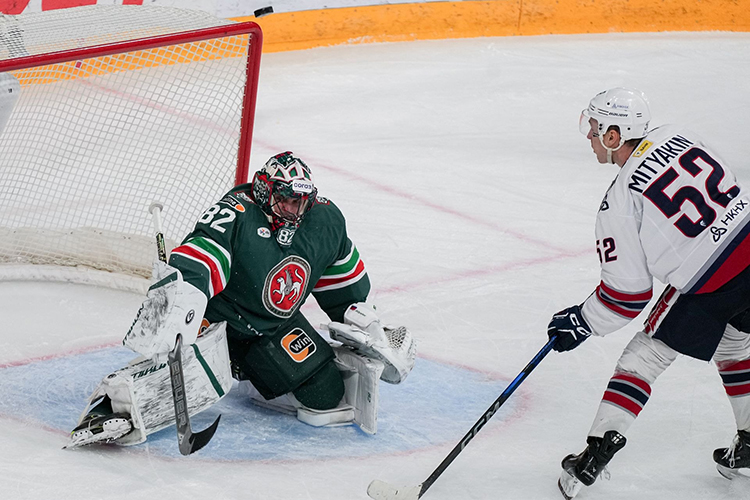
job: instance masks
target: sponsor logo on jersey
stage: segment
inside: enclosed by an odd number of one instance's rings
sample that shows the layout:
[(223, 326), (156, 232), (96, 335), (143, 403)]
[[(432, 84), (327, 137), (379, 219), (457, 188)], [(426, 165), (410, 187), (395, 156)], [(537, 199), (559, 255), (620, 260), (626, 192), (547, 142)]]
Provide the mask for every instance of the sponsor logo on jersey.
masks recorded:
[(728, 228), (734, 225), (741, 218), (741, 214), (750, 208), (750, 202), (744, 197), (735, 201), (717, 221), (710, 229), (713, 241), (716, 245), (721, 241), (723, 236), (729, 232)]
[(199, 332), (198, 337), (202, 336), (202, 335), (211, 325), (209, 321), (207, 319), (203, 318), (199, 327)]
[(632, 156), (635, 157), (641, 157), (653, 144), (652, 142), (647, 140), (643, 140), (640, 145), (633, 154)]
[(317, 196), (316, 199), (316, 204), (327, 205), (329, 204), (329, 199), (321, 196)]
[(292, 255), (285, 258), (268, 273), (264, 284), (263, 297), (264, 306), (270, 313), (278, 317), (287, 318), (292, 315), (301, 303), (306, 291), (311, 269), (309, 263), (301, 257)]
[(300, 363), (304, 361), (312, 355), (316, 350), (316, 345), (313, 339), (304, 331), (300, 328), (296, 328), (281, 338), (281, 345), (285, 351), (295, 362)]
[(726, 227), (728, 227), (733, 224), (743, 211), (747, 210), (750, 205), (747, 199), (742, 198), (737, 200), (734, 205), (730, 206), (719, 221)]
[(219, 201), (229, 205), (234, 209), (239, 212), (244, 212), (245, 208), (238, 200), (231, 195), (227, 195)]
[(257, 229), (257, 233), (259, 237), (266, 238), (266, 239), (271, 237), (271, 232), (268, 228), (264, 227), (260, 227)]

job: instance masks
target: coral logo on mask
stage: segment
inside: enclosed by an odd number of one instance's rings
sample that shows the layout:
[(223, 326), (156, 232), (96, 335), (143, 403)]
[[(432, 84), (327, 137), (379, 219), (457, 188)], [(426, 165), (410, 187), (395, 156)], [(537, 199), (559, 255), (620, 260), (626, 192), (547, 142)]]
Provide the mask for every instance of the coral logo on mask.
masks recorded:
[(308, 194), (312, 192), (314, 188), (313, 182), (302, 180), (294, 180), (292, 183), (292, 188), (295, 193), (301, 193)]
[(285, 351), (295, 362), (300, 363), (311, 356), (316, 350), (316, 345), (312, 338), (304, 331), (300, 328), (295, 328), (281, 339), (281, 344)]

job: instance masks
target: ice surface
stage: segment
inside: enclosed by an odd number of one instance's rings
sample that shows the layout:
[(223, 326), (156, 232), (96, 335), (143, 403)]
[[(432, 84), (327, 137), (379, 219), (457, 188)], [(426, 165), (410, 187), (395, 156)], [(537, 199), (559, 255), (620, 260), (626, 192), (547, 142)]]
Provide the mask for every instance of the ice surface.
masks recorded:
[[(366, 487), (375, 477), (397, 485), (420, 484), (546, 341), (545, 327), (552, 312), (583, 300), (598, 283), (598, 264), (593, 244), (594, 214), (617, 169), (598, 165), (576, 125), (580, 111), (597, 91), (619, 85), (640, 87), (651, 99), (654, 123), (683, 122), (714, 145), (744, 182), (750, 182), (747, 132), (750, 35), (720, 33), (677, 33), (478, 39), (337, 47), (263, 55), (252, 165), (255, 170), (272, 154), (289, 149), (308, 161), (321, 192), (342, 207), (374, 286), (371, 298), (388, 322), (408, 325), (420, 341), (416, 369), (403, 387), (383, 387), (380, 432), (373, 439), (350, 428), (322, 431), (248, 406), (228, 396), (216, 440), (191, 457), (179, 457), (167, 429), (141, 447), (62, 450), (68, 428), (83, 408), (85, 393), (110, 369), (130, 355), (118, 346), (141, 301), (136, 295), (69, 284), (0, 283), (0, 451), (0, 499), (302, 499), (339, 500), (366, 499)], [(621, 350), (637, 329), (639, 321), (604, 339), (592, 339), (572, 353), (549, 355), (426, 494), (425, 499), (559, 499), (556, 483), (561, 457), (582, 450), (593, 415)], [(750, 483), (724, 480), (714, 469), (710, 452), (729, 443), (735, 432), (731, 411), (714, 366), (682, 357), (656, 382), (650, 402), (628, 434), (629, 443), (611, 464), (612, 477), (581, 493), (579, 499), (750, 499)], [(304, 309), (315, 325), (325, 317), (310, 303)]]

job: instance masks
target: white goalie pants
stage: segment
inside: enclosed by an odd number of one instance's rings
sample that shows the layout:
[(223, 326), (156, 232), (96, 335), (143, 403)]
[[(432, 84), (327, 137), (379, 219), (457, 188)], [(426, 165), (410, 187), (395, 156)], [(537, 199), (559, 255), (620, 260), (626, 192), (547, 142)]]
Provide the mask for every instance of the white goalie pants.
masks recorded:
[[(637, 333), (624, 350), (617, 364), (615, 371), (602, 400), (588, 436), (602, 437), (607, 430), (615, 430), (624, 435), (634, 421), (650, 396), (651, 386), (678, 356), (678, 352), (641, 331)], [(750, 334), (741, 332), (729, 324), (712, 359), (716, 365), (722, 380), (732, 408), (738, 430), (750, 430)]]

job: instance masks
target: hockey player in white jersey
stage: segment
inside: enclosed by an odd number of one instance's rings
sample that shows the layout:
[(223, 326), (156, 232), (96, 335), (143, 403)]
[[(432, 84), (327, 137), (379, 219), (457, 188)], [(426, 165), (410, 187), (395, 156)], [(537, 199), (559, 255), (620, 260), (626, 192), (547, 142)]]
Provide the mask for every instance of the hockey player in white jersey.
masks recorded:
[(646, 97), (638, 90), (615, 88), (596, 95), (581, 115), (581, 132), (586, 135), (599, 162), (616, 164), (620, 170), (601, 202), (596, 223), (596, 248), (601, 264), (601, 282), (584, 302), (556, 313), (549, 324), (548, 335), (557, 335), (556, 351), (572, 350), (591, 336), (604, 336), (625, 326), (645, 308), (652, 296), (653, 277), (667, 285), (645, 323), (623, 351), (597, 411), (583, 452), (563, 458), (559, 488), (567, 500), (575, 496), (583, 487), (592, 485), (616, 452), (625, 447), (627, 431), (649, 399), (653, 382), (681, 354), (716, 363), (734, 413), (738, 432), (731, 446), (713, 452), (719, 473), (731, 479), (739, 468), (750, 467), (750, 334), (750, 295), (750, 192), (743, 188), (718, 154), (693, 133), (677, 126), (662, 126), (649, 131), (650, 111)]

